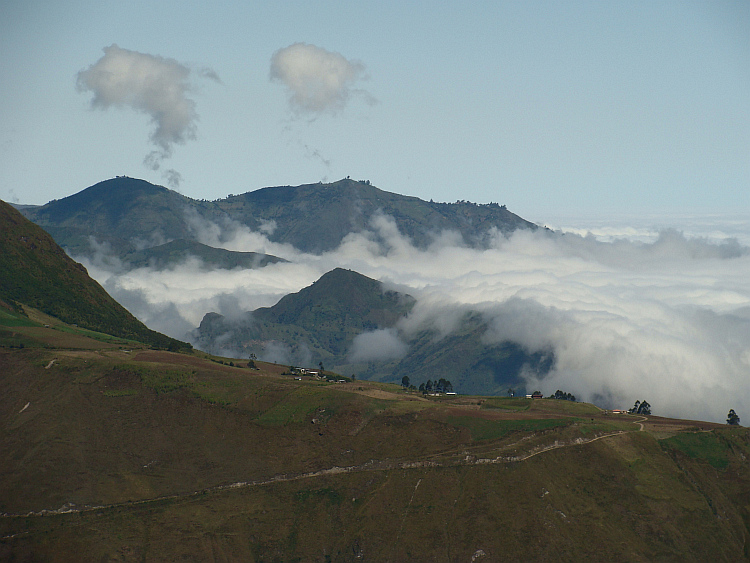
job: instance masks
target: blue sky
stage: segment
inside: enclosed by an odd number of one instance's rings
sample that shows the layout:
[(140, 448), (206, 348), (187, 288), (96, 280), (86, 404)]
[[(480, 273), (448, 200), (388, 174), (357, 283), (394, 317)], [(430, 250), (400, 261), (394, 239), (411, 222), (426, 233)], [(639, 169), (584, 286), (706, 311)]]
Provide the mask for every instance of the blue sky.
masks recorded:
[[(351, 177), (368, 180), (384, 190), (440, 201), (498, 202), (536, 222), (552, 214), (671, 213), (733, 213), (750, 211), (750, 2), (215, 2), (146, 2), (5, 0), (0, 7), (0, 199), (41, 205), (118, 174), (167, 185), (171, 177), (181, 194), (210, 200), (273, 185), (293, 185)], [(160, 137), (151, 119), (160, 106), (111, 99), (91, 108), (99, 87), (80, 78), (113, 46), (144, 61), (171, 62), (188, 73), (181, 95), (197, 115), (171, 138)], [(297, 80), (318, 54), (325, 63), (338, 60), (350, 74), (343, 75), (332, 104), (302, 105), (291, 100)], [(272, 57), (301, 42), (309, 50), (271, 78)], [(144, 157), (157, 152), (158, 171), (144, 165)]]

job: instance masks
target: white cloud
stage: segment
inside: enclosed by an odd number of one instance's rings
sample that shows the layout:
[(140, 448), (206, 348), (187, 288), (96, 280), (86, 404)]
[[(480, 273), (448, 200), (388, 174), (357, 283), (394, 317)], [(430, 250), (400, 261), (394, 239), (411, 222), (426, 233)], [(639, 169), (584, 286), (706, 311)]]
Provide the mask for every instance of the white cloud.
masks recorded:
[(328, 113), (335, 114), (344, 108), (353, 94), (358, 94), (369, 102), (375, 101), (366, 91), (353, 89), (354, 84), (365, 78), (365, 67), (361, 62), (348, 60), (339, 53), (329, 51), (314, 45), (303, 43), (296, 43), (277, 51), (272, 55), (270, 67), (270, 80), (281, 82), (288, 89), (290, 106), (295, 113), (313, 115)]
[[(144, 164), (154, 170), (158, 170), (162, 161), (172, 155), (174, 145), (195, 139), (198, 119), (194, 101), (186, 96), (191, 90), (190, 75), (192, 70), (175, 60), (120, 48), (114, 44), (104, 48), (104, 55), (95, 63), (77, 74), (77, 89), (81, 92), (93, 92), (91, 107), (105, 110), (112, 107), (126, 107), (148, 115), (154, 128), (150, 135), (150, 140), (157, 148), (145, 157)], [(198, 72), (199, 76), (219, 81), (216, 73), (209, 69), (203, 69)], [(173, 184), (180, 181), (179, 173), (171, 169), (166, 176)]]
[(395, 329), (382, 329), (360, 334), (354, 339), (351, 350), (349, 354), (349, 360), (352, 362), (388, 361), (401, 359), (405, 356), (408, 350), (408, 345), (399, 338), (398, 333)]
[(735, 241), (688, 237), (676, 231), (663, 232), (647, 243), (622, 239), (606, 242), (573, 234), (518, 231), (508, 238), (496, 235), (490, 248), (481, 250), (462, 247), (449, 233), (427, 250), (416, 249), (396, 228), (392, 219), (381, 215), (372, 221), (370, 233), (350, 234), (337, 250), (320, 256), (301, 253), (289, 246), (270, 242), (264, 234), (233, 223), (221, 226), (195, 221), (204, 242), (233, 250), (268, 252), (294, 261), (254, 270), (201, 272), (189, 264), (164, 273), (144, 270), (114, 275), (92, 266), (90, 272), (119, 300), (119, 292), (135, 292), (156, 311), (176, 312), (196, 327), (205, 312), (239, 308), (244, 311), (274, 304), (281, 296), (309, 285), (324, 273), (338, 266), (354, 270), (418, 298), (412, 314), (393, 331), (378, 331), (359, 337), (355, 351), (368, 359), (373, 350), (391, 354), (403, 353), (403, 339), (429, 325), (443, 335), (449, 334), (467, 309), (479, 310), (491, 326), (485, 337), (487, 343), (510, 339), (532, 351), (553, 349), (557, 360), (551, 373), (540, 381), (529, 376), (528, 385), (549, 394), (561, 389), (603, 406), (628, 407), (637, 399), (651, 402), (655, 414), (722, 421), (730, 408), (750, 414), (750, 251)]

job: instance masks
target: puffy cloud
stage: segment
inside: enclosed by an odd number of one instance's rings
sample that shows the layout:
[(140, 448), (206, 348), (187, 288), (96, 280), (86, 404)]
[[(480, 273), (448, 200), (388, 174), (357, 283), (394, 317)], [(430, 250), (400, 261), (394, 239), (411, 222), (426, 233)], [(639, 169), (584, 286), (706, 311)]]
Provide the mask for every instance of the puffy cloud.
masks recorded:
[(307, 43), (296, 43), (277, 51), (272, 55), (270, 67), (270, 80), (281, 82), (288, 89), (290, 106), (296, 113), (312, 115), (327, 113), (335, 114), (344, 108), (354, 92), (361, 95), (369, 102), (375, 101), (366, 91), (352, 89), (354, 84), (365, 77), (365, 67), (361, 62), (348, 60), (340, 54)]
[[(195, 102), (187, 96), (191, 89), (190, 77), (191, 69), (175, 60), (124, 49), (115, 44), (104, 48), (104, 55), (95, 63), (77, 74), (77, 89), (81, 92), (92, 92), (91, 108), (107, 109), (111, 107), (126, 107), (148, 115), (154, 128), (150, 135), (150, 141), (158, 148), (145, 156), (144, 165), (158, 171), (162, 161), (172, 155), (174, 145), (195, 139), (198, 116), (195, 107)], [(218, 81), (216, 73), (208, 68), (198, 71), (199, 76)], [(169, 181), (179, 183), (179, 174), (172, 170), (167, 173)]]

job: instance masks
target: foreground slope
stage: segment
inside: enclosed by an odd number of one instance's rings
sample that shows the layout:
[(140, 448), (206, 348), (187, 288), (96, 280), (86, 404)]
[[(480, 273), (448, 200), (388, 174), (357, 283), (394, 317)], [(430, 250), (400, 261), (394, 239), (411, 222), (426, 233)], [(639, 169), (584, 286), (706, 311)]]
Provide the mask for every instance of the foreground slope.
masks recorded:
[(25, 218), (16, 210), (5, 202), (0, 201), (0, 299), (10, 308), (20, 310), (22, 305), (27, 305), (68, 323), (116, 336), (135, 340), (161, 347), (181, 348), (187, 345), (149, 329), (106, 293), (102, 287), (89, 277), (85, 268), (68, 257), (46, 232)]
[(747, 560), (750, 514), (750, 441), (747, 430), (706, 423), (607, 414), (590, 405), (562, 401), (465, 397), (452, 400), (430, 400), (387, 386), (365, 382), (330, 384), (309, 378), (297, 381), (279, 366), (259, 363), (256, 369), (227, 360), (144, 350), (0, 349), (0, 535), (0, 560), (240, 561), (513, 561), (586, 560), (667, 561)]

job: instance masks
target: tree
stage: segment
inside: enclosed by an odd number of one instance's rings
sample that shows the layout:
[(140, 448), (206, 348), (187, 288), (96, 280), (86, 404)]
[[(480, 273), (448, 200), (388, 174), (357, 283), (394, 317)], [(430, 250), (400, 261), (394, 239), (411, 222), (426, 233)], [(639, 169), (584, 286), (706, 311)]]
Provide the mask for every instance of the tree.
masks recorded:
[(557, 390), (554, 395), (550, 396), (552, 398), (560, 400), (569, 400), (574, 402), (576, 401), (576, 397), (570, 393), (564, 392), (560, 390)]
[(645, 401), (636, 401), (633, 407), (627, 411), (631, 414), (647, 415), (651, 415), (651, 408), (649, 402)]
[(433, 383), (432, 381), (428, 379), (425, 385), (425, 389), (428, 393), (432, 392), (433, 388)]
[(510, 397), (514, 397), (515, 392), (514, 389), (509, 387), (507, 391), (508, 396)]
[(421, 383), (419, 386), (418, 390), (423, 394), (427, 393), (426, 392), (425, 383)]
[(402, 379), (401, 384), (403, 388), (408, 388), (410, 384), (410, 378), (406, 375), (402, 377)]
[(732, 425), (739, 426), (740, 424), (740, 418), (733, 409), (730, 409), (730, 410), (727, 417), (727, 424)]

